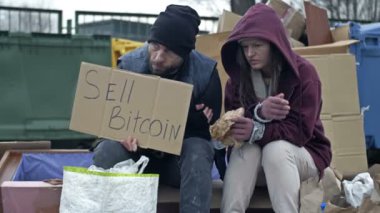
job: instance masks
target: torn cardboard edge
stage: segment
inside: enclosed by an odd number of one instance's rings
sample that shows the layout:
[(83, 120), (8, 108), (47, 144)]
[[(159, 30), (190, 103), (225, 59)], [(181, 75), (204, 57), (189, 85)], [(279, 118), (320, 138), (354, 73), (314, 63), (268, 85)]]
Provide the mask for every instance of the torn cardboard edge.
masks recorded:
[(293, 51), (300, 55), (304, 56), (305, 55), (323, 55), (330, 54), (345, 53), (349, 53), (349, 45), (359, 42), (356, 40), (341, 40), (343, 41), (338, 41), (328, 44), (319, 45), (313, 46), (301, 47), (293, 48)]
[(189, 84), (181, 82), (160, 78), (159, 76), (145, 75), (84, 62), (82, 62), (80, 70), (70, 125), (69, 129), (118, 141), (125, 140), (129, 135), (137, 138), (141, 147), (153, 149), (179, 155), (181, 150), (193, 86)]

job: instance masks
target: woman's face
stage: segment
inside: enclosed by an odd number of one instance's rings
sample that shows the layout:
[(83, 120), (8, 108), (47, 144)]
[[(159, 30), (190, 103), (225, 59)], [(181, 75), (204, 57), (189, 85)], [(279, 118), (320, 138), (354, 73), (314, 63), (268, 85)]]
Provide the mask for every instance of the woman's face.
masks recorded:
[(240, 44), (242, 48), (246, 59), (252, 69), (259, 70), (264, 70), (264, 72), (267, 67), (269, 67), (270, 54), (270, 43), (267, 41), (262, 39), (254, 38), (247, 38), (239, 41)]

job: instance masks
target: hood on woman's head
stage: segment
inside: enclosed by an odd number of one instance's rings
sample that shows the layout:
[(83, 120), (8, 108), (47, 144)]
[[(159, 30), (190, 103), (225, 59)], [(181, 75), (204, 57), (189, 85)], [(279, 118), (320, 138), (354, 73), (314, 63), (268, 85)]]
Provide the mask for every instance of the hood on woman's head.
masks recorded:
[(257, 38), (266, 40), (274, 44), (284, 56), (287, 61), (296, 72), (295, 59), (295, 54), (291, 49), (285, 29), (279, 17), (272, 8), (264, 4), (259, 3), (249, 8), (245, 14), (235, 26), (230, 35), (227, 41), (223, 46), (221, 51), (222, 63), (227, 73), (231, 79), (238, 79), (239, 75), (239, 67), (236, 60), (236, 54), (239, 47), (238, 41), (243, 38)]

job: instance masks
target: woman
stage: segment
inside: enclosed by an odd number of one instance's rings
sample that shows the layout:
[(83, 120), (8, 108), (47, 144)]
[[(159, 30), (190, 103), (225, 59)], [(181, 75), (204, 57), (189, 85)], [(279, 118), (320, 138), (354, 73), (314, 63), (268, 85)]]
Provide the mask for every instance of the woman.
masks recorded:
[(236, 140), (245, 141), (243, 146), (233, 148), (225, 177), (221, 212), (229, 213), (234, 212), (245, 212), (255, 188), (257, 178), (265, 174), (265, 178), (274, 211), (292, 213), (299, 212), (299, 191), (301, 182), (315, 176), (322, 177), (324, 169), (330, 164), (331, 158), (330, 141), (325, 137), (321, 121), (319, 117), (322, 103), (321, 98), (321, 83), (314, 67), (307, 61), (292, 51), (283, 26), (279, 18), (273, 9), (263, 4), (257, 4), (250, 8), (237, 24), (224, 45), (221, 52), (223, 65), (229, 77), (226, 87), (225, 108), (231, 110), (244, 107), (245, 115), (236, 119), (231, 129), (231, 134)]

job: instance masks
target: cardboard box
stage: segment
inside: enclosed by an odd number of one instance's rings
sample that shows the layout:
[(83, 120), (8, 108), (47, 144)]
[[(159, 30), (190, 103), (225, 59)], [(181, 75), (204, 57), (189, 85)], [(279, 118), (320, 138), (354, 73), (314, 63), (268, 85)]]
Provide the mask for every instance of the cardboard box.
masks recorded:
[(323, 8), (321, 8), (309, 1), (305, 1), (304, 3), (306, 16), (306, 29), (308, 45), (310, 46), (315, 45), (320, 45), (333, 42), (333, 39), (331, 34), (329, 21), (328, 19), (327, 10)]
[(335, 28), (331, 30), (331, 34), (334, 42), (330, 43), (312, 46), (303, 47), (299, 47), (293, 48), (294, 51), (300, 55), (304, 56), (307, 55), (320, 55), (331, 54), (350, 53), (350, 52), (349, 48), (351, 44), (354, 44), (358, 42), (357, 40), (350, 39), (349, 33), (350, 27), (349, 29), (349, 25), (343, 25), (343, 26), (336, 28)]
[(1, 142), (0, 143), (0, 159), (1, 159), (3, 155), (7, 150), (20, 149), (50, 149), (51, 145), (51, 142), (49, 141), (3, 141)]
[(60, 199), (62, 186), (56, 186), (46, 183), (39, 181), (6, 181), (1, 184), (1, 192), (3, 199), (2, 201), (4, 206), (3, 211), (5, 213), (33, 213), (37, 212), (50, 213), (55, 213), (59, 212)]
[(341, 41), (350, 40), (350, 27), (347, 23), (346, 25), (344, 25), (331, 29), (331, 33), (332, 35), (333, 41), (338, 42), (336, 41)]
[(343, 115), (360, 114), (360, 110), (357, 80), (355, 59), (353, 55), (347, 54), (335, 54), (331, 55), (303, 56), (314, 65), (319, 75), (322, 85), (322, 114)]
[[(13, 181), (16, 174), (22, 161), (23, 154), (51, 154), (55, 156), (63, 154), (87, 154), (89, 150), (52, 150), (45, 149), (41, 150), (7, 150), (0, 161), (0, 183), (1, 187), (0, 200), (0, 212), (9, 213), (18, 213), (35, 212), (54, 213), (58, 210), (60, 199), (61, 185), (56, 186), (41, 181)], [(28, 172), (41, 174), (39, 172), (41, 168), (35, 168), (32, 170), (28, 170)], [(48, 162), (45, 164), (52, 163), (53, 162)], [(56, 165), (55, 163), (50, 165)]]
[(122, 141), (129, 136), (137, 137), (140, 147), (154, 149), (174, 154), (179, 155), (181, 151), (183, 138), (184, 134), (193, 86), (185, 83), (161, 78), (159, 76), (145, 75), (135, 73), (87, 63), (82, 63), (80, 70), (70, 125), (70, 129), (89, 134), (118, 141)]
[(321, 119), (324, 126), (326, 136), (330, 139), (332, 147), (332, 152), (333, 156), (331, 166), (335, 168), (342, 173), (344, 177), (352, 177), (361, 172), (366, 172), (368, 168), (367, 161), (366, 149), (363, 126), (363, 117), (359, 114), (353, 114), (355, 115), (336, 116), (322, 115)]
[(225, 10), (224, 9), (222, 15), (219, 16), (217, 31), (217, 33), (224, 32), (228, 32), (232, 31), (236, 24), (241, 18), (241, 16), (235, 13)]
[(230, 32), (223, 32), (219, 33), (205, 35), (202, 35), (198, 36), (196, 42), (195, 47), (196, 45), (196, 50), (211, 58), (212, 58), (217, 61), (217, 67), (222, 87), (222, 102), (223, 100), (222, 107), (222, 113), (224, 113), (224, 89), (227, 81), (229, 77), (225, 71), (222, 63), (220, 54), (221, 50), (221, 48), (227, 39), (229, 35)]
[(267, 5), (271, 6), (276, 12), (280, 17), (282, 21), (290, 36), (296, 40), (300, 38), (303, 33), (305, 29), (305, 18), (303, 14), (298, 10), (292, 7), (285, 2), (281, 0), (268, 0)]

